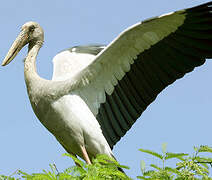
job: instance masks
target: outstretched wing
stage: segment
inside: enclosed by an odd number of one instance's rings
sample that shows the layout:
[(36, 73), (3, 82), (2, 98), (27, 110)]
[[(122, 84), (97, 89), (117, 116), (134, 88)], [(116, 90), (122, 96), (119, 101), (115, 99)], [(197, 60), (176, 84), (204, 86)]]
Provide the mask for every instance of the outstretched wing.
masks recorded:
[(167, 14), (144, 21), (133, 26), (128, 29), (121, 34), (110, 44), (104, 50), (99, 53), (95, 59), (88, 67), (83, 70), (75, 77), (78, 81), (76, 90), (85, 101), (99, 122), (101, 126), (103, 133), (109, 144), (112, 148), (130, 128), (136, 120), (161, 91), (176, 80), (183, 77), (186, 73), (191, 72), (194, 68), (203, 64), (206, 58), (212, 58), (212, 1), (200, 6)]

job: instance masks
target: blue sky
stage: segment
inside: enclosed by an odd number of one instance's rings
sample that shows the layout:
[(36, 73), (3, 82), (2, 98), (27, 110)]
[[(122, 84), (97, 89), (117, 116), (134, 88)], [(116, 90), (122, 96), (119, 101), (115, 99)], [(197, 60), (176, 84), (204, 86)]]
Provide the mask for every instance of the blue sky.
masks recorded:
[[(80, 0), (76, 1), (70, 0), (45, 1), (41, 0), (22, 0), (20, 1), (8, 0), (0, 2), (0, 20), (1, 24), (0, 33), (0, 59), (3, 59), (12, 43), (20, 31), (21, 26), (28, 21), (36, 21), (43, 27), (45, 34), (45, 41), (44, 45), (40, 51), (37, 61), (37, 66), (38, 72), (43, 78), (51, 79), (52, 71), (52, 58), (59, 52), (64, 49), (77, 45), (96, 43), (107, 44), (111, 41), (122, 31), (126, 28), (142, 20), (168, 12), (194, 6), (206, 2), (205, 0), (180, 0), (176, 1), (164, 0), (157, 1), (153, 0), (144, 1), (138, 0), (127, 1), (119, 0), (114, 1), (112, 0), (102, 1), (94, 0), (86, 1)], [(120, 163), (131, 167), (127, 174), (133, 177), (140, 174), (140, 161), (143, 159), (152, 162), (152, 158), (149, 158), (137, 150), (140, 148), (151, 149), (157, 151), (161, 151), (161, 144), (164, 142), (168, 143), (168, 150), (176, 152), (192, 152), (194, 145), (206, 144), (212, 146), (211, 130), (212, 124), (212, 85), (211, 81), (212, 73), (212, 62), (207, 60), (207, 63), (173, 84), (163, 91), (158, 97), (146, 110), (127, 134), (115, 147), (113, 151), (115, 155)], [(27, 52), (27, 47), (25, 47), (8, 67), (0, 67), (0, 80), (1, 84), (0, 93), (0, 174), (8, 175), (19, 169), (29, 173), (36, 172), (41, 172), (41, 169), (47, 169), (49, 163), (55, 163), (59, 171), (73, 164), (71, 160), (61, 156), (65, 151), (55, 139), (41, 124), (35, 116), (31, 108), (26, 91), (23, 73), (23, 60)]]

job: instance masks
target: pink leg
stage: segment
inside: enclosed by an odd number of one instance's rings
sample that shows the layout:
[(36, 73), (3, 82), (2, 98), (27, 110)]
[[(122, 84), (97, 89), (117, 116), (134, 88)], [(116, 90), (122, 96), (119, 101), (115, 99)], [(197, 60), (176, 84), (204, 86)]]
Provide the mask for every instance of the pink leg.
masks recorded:
[(91, 162), (86, 150), (85, 146), (80, 146), (83, 156), (83, 157), (87, 164), (91, 164)]

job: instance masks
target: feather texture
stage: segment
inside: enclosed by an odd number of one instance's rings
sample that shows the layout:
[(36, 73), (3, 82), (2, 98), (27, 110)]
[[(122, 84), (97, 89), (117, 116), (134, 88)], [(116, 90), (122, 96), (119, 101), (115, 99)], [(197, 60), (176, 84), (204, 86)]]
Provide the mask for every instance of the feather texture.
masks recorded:
[(104, 49), (103, 49), (84, 66), (74, 75), (78, 82), (74, 89), (86, 103), (100, 124), (102, 131), (111, 148), (117, 143), (120, 139), (131, 127), (138, 118), (163, 89), (178, 79), (183, 77), (186, 73), (191, 72), (194, 68), (203, 64), (206, 58), (212, 58), (212, 1), (200, 6), (167, 14), (146, 20), (129, 28), (122, 33)]

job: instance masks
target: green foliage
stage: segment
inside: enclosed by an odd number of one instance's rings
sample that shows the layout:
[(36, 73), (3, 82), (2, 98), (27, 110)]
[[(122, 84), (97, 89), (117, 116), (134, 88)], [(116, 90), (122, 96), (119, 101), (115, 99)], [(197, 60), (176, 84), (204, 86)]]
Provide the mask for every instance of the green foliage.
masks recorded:
[[(137, 177), (138, 179), (151, 180), (194, 180), (199, 179), (208, 180), (212, 180), (209, 176), (210, 170), (212, 173), (212, 148), (206, 146), (194, 147), (194, 153), (191, 155), (183, 153), (173, 153), (167, 152), (167, 144), (163, 143), (162, 146), (162, 154), (150, 150), (142, 149), (138, 149), (142, 152), (157, 158), (161, 161), (161, 164), (150, 164), (147, 170), (146, 164), (142, 159), (141, 164), (141, 171), (142, 175)], [(84, 163), (84, 162), (69, 154), (64, 154), (64, 156), (72, 158), (77, 165), (66, 169), (63, 172), (59, 172), (54, 164), (50, 164), (50, 170), (47, 171), (45, 170), (41, 173), (28, 174), (20, 170), (15, 171), (11, 176), (6, 176), (0, 175), (0, 180), (17, 180), (21, 179), (34, 180), (130, 180), (130, 178), (120, 171), (120, 168), (128, 169), (128, 167), (121, 165), (116, 161), (112, 158), (105, 155), (101, 155), (97, 156), (97, 158), (92, 160), (92, 165), (88, 165)], [(167, 165), (170, 160), (174, 161), (177, 165), (175, 167), (171, 167)], [(17, 178), (13, 177), (16, 176)]]
[(15, 180), (15, 178), (14, 177), (10, 177), (2, 175), (0, 175), (0, 180)]
[(162, 155), (150, 150), (143, 149), (139, 149), (139, 151), (146, 153), (147, 153), (162, 160), (163, 158), (163, 156)]
[[(148, 154), (154, 157), (158, 158), (162, 161), (161, 165), (162, 167), (159, 166), (154, 164), (150, 164), (151, 169), (147, 171), (145, 166), (146, 166), (144, 161), (143, 160), (141, 164), (141, 168), (142, 176), (141, 176), (136, 177), (139, 179), (152, 180), (174, 180), (172, 179), (179, 180), (194, 180), (199, 179), (208, 180), (212, 179), (208, 176), (212, 166), (212, 158), (204, 156), (203, 157), (203, 153), (207, 153), (211, 154), (212, 152), (212, 148), (206, 146), (194, 147), (194, 154), (190, 155), (183, 153), (171, 153), (167, 152), (166, 147), (163, 143), (162, 148), (162, 154), (159, 154), (153, 151), (143, 149), (139, 149), (140, 151)], [(178, 161), (175, 168), (167, 166), (166, 167), (167, 161), (168, 160), (176, 158)]]
[[(130, 178), (128, 177), (117, 168), (128, 168), (128, 167), (120, 165), (118, 162), (111, 158), (105, 155), (101, 155), (97, 156), (97, 158), (92, 160), (92, 165), (88, 165), (84, 163), (84, 162), (69, 154), (64, 154), (64, 156), (67, 156), (72, 158), (78, 165), (65, 169), (63, 172), (59, 172), (54, 164), (50, 164), (50, 171), (43, 170), (43, 172), (42, 173), (38, 173), (28, 174), (20, 170), (17, 171), (17, 176), (18, 174), (20, 178), (16, 178), (16, 179), (38, 180), (114, 180), (112, 179), (119, 180), (130, 180)], [(0, 176), (0, 180), (15, 180), (15, 178), (4, 176)]]

